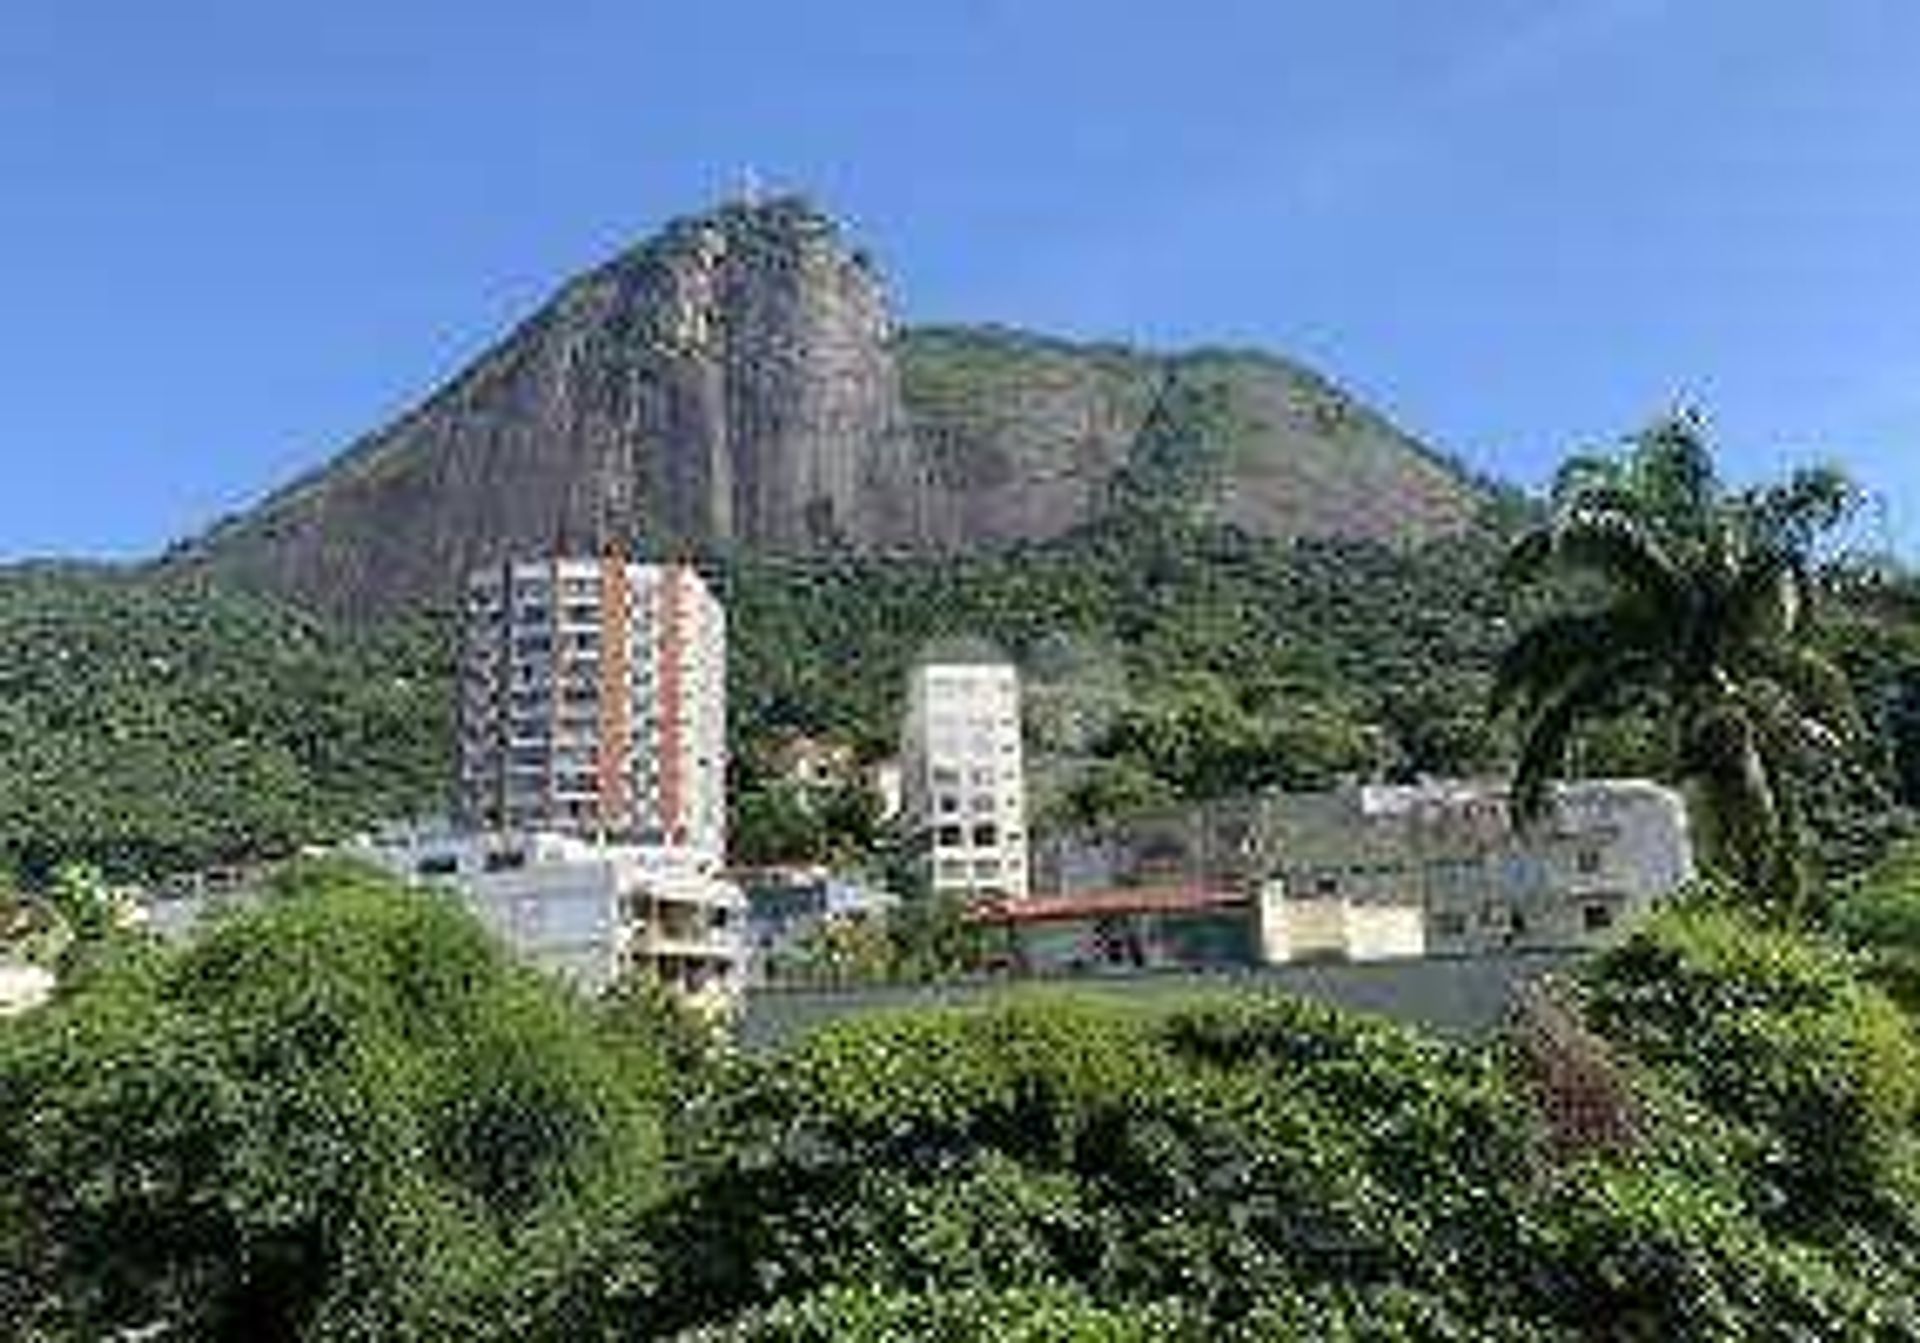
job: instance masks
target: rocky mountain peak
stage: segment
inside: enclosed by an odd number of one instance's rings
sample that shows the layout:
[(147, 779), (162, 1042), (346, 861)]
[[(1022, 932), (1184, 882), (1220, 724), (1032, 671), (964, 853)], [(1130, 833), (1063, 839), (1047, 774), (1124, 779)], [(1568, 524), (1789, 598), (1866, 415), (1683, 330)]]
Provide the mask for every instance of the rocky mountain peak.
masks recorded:
[(796, 555), (836, 549), (966, 548), (1048, 537), (1099, 516), (1122, 484), (1179, 482), (1191, 505), (1257, 532), (1417, 537), (1458, 526), (1475, 506), (1470, 488), (1419, 445), (1315, 375), (1273, 358), (1150, 355), (1120, 347), (1078, 345), (988, 327), (896, 331), (879, 273), (830, 218), (799, 196), (730, 204), (668, 223), (655, 235), (563, 286), (540, 311), (416, 408), (312, 474), (170, 554), (168, 565), (205, 571), (351, 616), (451, 598), (464, 571), (509, 555), (591, 547), (616, 537), (638, 552), (722, 544)]

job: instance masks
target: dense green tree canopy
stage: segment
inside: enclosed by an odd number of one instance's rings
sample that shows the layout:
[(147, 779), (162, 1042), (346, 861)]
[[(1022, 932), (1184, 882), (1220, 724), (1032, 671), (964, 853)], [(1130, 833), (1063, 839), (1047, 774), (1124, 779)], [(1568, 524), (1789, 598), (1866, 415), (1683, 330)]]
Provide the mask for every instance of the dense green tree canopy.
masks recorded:
[(447, 650), (430, 624), (357, 635), (327, 626), (276, 603), (114, 570), (0, 570), (0, 864), (42, 880), (63, 861), (88, 858), (117, 878), (288, 853), (303, 842), (332, 838), (383, 817), (441, 810), (451, 727)]
[(264, 909), (232, 919), (182, 953), (149, 948), (68, 986), (54, 1003), (0, 1028), (0, 1315), (29, 1337), (102, 1338), (119, 1329), (163, 1327), (165, 1337), (224, 1339), (498, 1337), (529, 1312), (551, 1322), (566, 1306), (552, 1295), (592, 1228), (650, 1194), (658, 1173), (665, 1074), (649, 1040), (606, 1028), (552, 983), (507, 962), (504, 952), (452, 904), (339, 869), (290, 873)]
[[(1471, 1339), (1920, 1337), (1920, 1051), (1911, 1017), (1860, 974), (1910, 942), (1910, 918), (1881, 909), (1848, 925), (1863, 958), (1698, 898), (1658, 917), (1545, 997), (1570, 1025), (1488, 1041), (1446, 1041), (1281, 996), (1231, 992), (1130, 1002), (1034, 990), (984, 1006), (857, 1017), (765, 1057), (718, 1052), (653, 989), (636, 984), (593, 1006), (519, 969), (452, 905), (338, 866), (297, 868), (258, 909), (232, 916), (186, 951), (133, 947), (64, 985), (52, 1004), (0, 1023), (0, 1315), (23, 1338), (96, 1338), (127, 1328), (211, 1340), (784, 1338)], [(1610, 1089), (1618, 1117), (1603, 1140), (1568, 1141), (1566, 1119)]]
[[(1491, 774), (1512, 754), (1509, 736), (1485, 712), (1495, 664), (1514, 627), (1540, 609), (1495, 581), (1504, 544), (1489, 530), (1406, 550), (1363, 542), (1262, 540), (1199, 520), (1134, 508), (1059, 541), (986, 555), (906, 558), (842, 555), (801, 562), (719, 554), (704, 561), (729, 610), (735, 826), (744, 858), (845, 857), (873, 844), (872, 818), (840, 796), (797, 798), (767, 771), (765, 747), (796, 730), (852, 744), (870, 758), (895, 750), (908, 668), (927, 641), (961, 632), (992, 638), (1019, 661), (1025, 678), (1033, 799), (1041, 826), (1270, 783), (1311, 788), (1341, 775)], [(0, 863), (40, 885), (63, 860), (89, 859), (117, 879), (283, 852), (388, 818), (441, 811), (451, 770), (451, 625), (428, 615), (401, 627), (343, 630), (271, 602), (119, 571), (0, 570)], [(1920, 600), (1907, 579), (1831, 582), (1816, 635), (1837, 653), (1856, 689), (1886, 775), (1909, 804), (1920, 798)], [(1643, 771), (1668, 764), (1654, 721), (1597, 722), (1578, 739), (1575, 768)], [(1884, 799), (1844, 797), (1836, 810), (1848, 853), (1869, 856), (1883, 840)]]

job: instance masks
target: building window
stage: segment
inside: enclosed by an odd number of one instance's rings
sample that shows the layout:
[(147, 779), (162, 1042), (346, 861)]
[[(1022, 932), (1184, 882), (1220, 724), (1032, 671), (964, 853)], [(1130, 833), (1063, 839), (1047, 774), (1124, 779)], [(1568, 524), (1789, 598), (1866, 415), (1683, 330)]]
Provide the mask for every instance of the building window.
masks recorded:
[(1579, 874), (1590, 875), (1600, 872), (1603, 865), (1603, 855), (1600, 849), (1593, 847), (1582, 847), (1576, 855), (1576, 867)]
[(981, 860), (974, 863), (974, 875), (979, 878), (997, 878), (1000, 874), (1000, 863), (996, 860)]
[(945, 825), (938, 828), (936, 842), (939, 847), (958, 847), (964, 843), (964, 835), (963, 828), (959, 825)]
[(1587, 932), (1597, 932), (1611, 927), (1614, 921), (1614, 911), (1611, 905), (1604, 902), (1590, 902), (1584, 905), (1582, 913), (1583, 927)]
[(1455, 938), (1464, 936), (1466, 932), (1466, 920), (1464, 915), (1456, 911), (1443, 911), (1435, 914), (1433, 918), (1433, 926), (1436, 937)]
[(973, 842), (976, 847), (991, 847), (998, 843), (997, 828), (994, 824), (989, 822), (975, 825), (973, 829)]
[(526, 855), (524, 851), (516, 849), (490, 851), (485, 857), (484, 865), (485, 871), (492, 872), (522, 868), (526, 865)]
[(452, 855), (434, 855), (420, 859), (416, 865), (416, 874), (422, 876), (451, 875), (458, 872), (458, 859)]
[(937, 800), (938, 811), (945, 814), (957, 813), (960, 809), (960, 799), (953, 795), (941, 795)]

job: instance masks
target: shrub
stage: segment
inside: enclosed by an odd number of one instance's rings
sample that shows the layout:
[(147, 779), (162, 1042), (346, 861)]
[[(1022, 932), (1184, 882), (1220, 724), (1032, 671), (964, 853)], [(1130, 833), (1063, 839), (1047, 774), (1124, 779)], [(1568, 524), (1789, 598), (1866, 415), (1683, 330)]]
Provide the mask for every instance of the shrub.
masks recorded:
[(1587, 1014), (1596, 1027), (1738, 1135), (1744, 1152), (1748, 1203), (1778, 1229), (1813, 1238), (1852, 1218), (1910, 1217), (1915, 1118), (1920, 1109), (1920, 1051), (1907, 1018), (1879, 991), (1862, 981), (1846, 953), (1817, 939), (1769, 928), (1729, 910), (1700, 906), (1667, 911), (1595, 963), (1585, 981)]
[(336, 873), (333, 883), (222, 922), (191, 948), (112, 968), (0, 1034), (0, 1282), (15, 1283), (24, 1325), (85, 1337), (156, 1325), (191, 1338), (455, 1337), (507, 1329), (516, 1316), (552, 1315), (572, 1258), (597, 1227), (652, 1192), (660, 1144), (648, 1069), (636, 1050), (615, 1048), (560, 988), (510, 964), (482, 930), (451, 903)]

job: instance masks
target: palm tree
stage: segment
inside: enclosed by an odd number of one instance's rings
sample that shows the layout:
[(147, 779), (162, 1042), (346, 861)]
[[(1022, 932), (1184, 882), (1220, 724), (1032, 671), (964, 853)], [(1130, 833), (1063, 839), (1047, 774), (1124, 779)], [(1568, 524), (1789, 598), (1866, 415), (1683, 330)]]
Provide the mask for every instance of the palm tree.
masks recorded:
[(1653, 425), (1617, 456), (1577, 457), (1561, 469), (1549, 521), (1521, 537), (1508, 556), (1508, 571), (1520, 582), (1561, 574), (1560, 609), (1531, 625), (1505, 652), (1496, 675), (1494, 711), (1517, 713), (1522, 746), (1514, 780), (1515, 813), (1523, 823), (1538, 818), (1580, 727), (1597, 718), (1642, 710), (1664, 729), (1678, 782), (1687, 787), (1706, 864), (1766, 898), (1793, 904), (1804, 894), (1803, 814), (1790, 780), (1832, 766), (1859, 735), (1858, 713), (1843, 674), (1806, 644), (1806, 615), (1817, 545), (1850, 511), (1855, 491), (1830, 467), (1799, 472), (1783, 486), (1734, 492), (1719, 482), (1698, 416), (1682, 414)]

